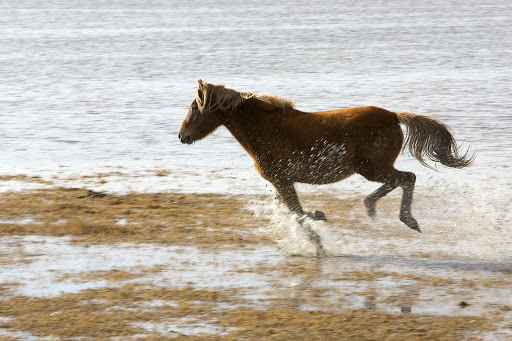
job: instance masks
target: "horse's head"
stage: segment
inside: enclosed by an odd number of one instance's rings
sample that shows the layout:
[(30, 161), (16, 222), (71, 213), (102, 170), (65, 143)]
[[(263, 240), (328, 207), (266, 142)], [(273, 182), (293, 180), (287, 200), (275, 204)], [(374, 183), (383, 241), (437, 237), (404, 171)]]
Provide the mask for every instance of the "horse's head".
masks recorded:
[(190, 144), (205, 137), (214, 131), (221, 123), (220, 116), (217, 111), (212, 111), (204, 104), (207, 100), (207, 89), (208, 84), (200, 80), (199, 81), (199, 85), (196, 93), (196, 97), (190, 106), (186, 117), (181, 126), (178, 137), (182, 143)]

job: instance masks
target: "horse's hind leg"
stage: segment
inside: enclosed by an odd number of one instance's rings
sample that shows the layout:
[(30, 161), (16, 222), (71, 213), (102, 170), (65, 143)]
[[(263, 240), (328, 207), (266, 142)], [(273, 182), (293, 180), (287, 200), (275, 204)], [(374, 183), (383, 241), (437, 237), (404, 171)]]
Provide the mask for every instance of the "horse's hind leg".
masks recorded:
[(400, 220), (408, 226), (408, 227), (421, 233), (418, 223), (411, 213), (411, 206), (413, 198), (413, 194), (416, 178), (415, 174), (410, 172), (401, 172), (401, 177), (399, 186), (403, 188), (403, 194), (400, 213)]
[(375, 191), (366, 197), (364, 201), (365, 206), (367, 210), (368, 215), (372, 218), (374, 218), (376, 214), (376, 204), (377, 200), (383, 197), (389, 193), (397, 187), (389, 184), (384, 184)]
[(376, 201), (390, 192), (395, 188), (399, 186), (403, 189), (403, 193), (400, 214), (400, 220), (410, 228), (421, 233), (418, 223), (411, 213), (411, 206), (413, 198), (413, 192), (416, 179), (415, 173), (399, 171), (392, 167), (388, 169), (381, 169), (377, 170), (369, 167), (365, 167), (358, 172), (370, 181), (374, 181), (383, 183), (385, 184), (368, 196), (365, 200), (365, 205), (368, 211), (368, 213), (372, 218), (375, 214), (375, 209)]

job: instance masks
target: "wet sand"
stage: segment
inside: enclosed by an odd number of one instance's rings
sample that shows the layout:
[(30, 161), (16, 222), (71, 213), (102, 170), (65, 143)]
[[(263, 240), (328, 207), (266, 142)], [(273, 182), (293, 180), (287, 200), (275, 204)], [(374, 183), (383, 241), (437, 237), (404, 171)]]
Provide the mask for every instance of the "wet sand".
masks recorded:
[[(365, 217), (360, 194), (341, 198), (329, 193), (302, 196), (309, 209), (322, 208), (330, 221), (314, 226), (329, 252), (327, 257), (308, 257), (308, 240), (288, 239), (283, 228), (292, 217), (272, 216), (272, 199), (268, 196), (165, 193), (138, 193), (118, 194), (97, 192), (78, 188), (57, 188), (50, 184), (48, 188), (1, 193), (0, 201), (0, 339), (93, 339), (292, 340), (364, 339), (369, 340), (506, 340), (512, 338), (512, 265), (507, 257), (500, 259), (470, 257), (462, 258), (452, 251), (450, 241), (428, 251), (450, 231), (440, 229), (435, 239), (428, 239), (433, 230), (427, 226), (423, 236), (407, 229), (396, 219), (397, 197), (392, 195), (379, 203), (380, 220), (373, 222)], [(15, 180), (40, 183), (42, 179), (22, 177)], [(293, 248), (296, 241), (304, 243), (303, 248)], [(425, 193), (418, 201), (429, 200)], [(289, 253), (304, 253), (300, 257)]]

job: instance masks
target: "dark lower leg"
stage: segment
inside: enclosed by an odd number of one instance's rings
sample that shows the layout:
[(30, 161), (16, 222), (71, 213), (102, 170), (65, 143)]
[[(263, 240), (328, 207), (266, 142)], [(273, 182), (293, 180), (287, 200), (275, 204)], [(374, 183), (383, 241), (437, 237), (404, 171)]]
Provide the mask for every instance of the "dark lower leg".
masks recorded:
[(314, 213), (304, 212), (302, 208), (297, 194), (294, 188), (293, 183), (273, 183), (274, 186), (277, 192), (277, 199), (285, 203), (288, 208), (291, 212), (295, 213), (301, 217), (306, 215), (315, 220), (320, 220), (327, 221), (325, 214), (321, 211), (315, 211)]
[(421, 232), (418, 224), (411, 214), (411, 206), (413, 198), (413, 192), (416, 179), (415, 173), (398, 171), (392, 167), (387, 168), (377, 167), (367, 167), (362, 169), (358, 172), (370, 181), (375, 181), (384, 183), (385, 184), (371, 194), (365, 199), (365, 203), (369, 216), (372, 217), (375, 215), (375, 209), (376, 201), (387, 194), (398, 186), (402, 187), (403, 191), (400, 214), (400, 220), (410, 228), (419, 232)]
[(416, 220), (411, 213), (411, 206), (413, 198), (413, 194), (416, 177), (413, 173), (406, 172), (402, 172), (401, 181), (400, 185), (403, 189), (403, 195), (401, 205), (400, 216), (400, 220), (408, 226), (408, 227), (421, 233), (419, 226)]
[(301, 207), (299, 199), (297, 194), (294, 188), (293, 183), (273, 183), (277, 193), (277, 197), (280, 201), (284, 202), (288, 209), (292, 212), (297, 214), (301, 216), (305, 214)]
[(376, 201), (381, 198), (383, 197), (396, 188), (397, 187), (389, 184), (384, 184), (375, 191), (369, 195), (368, 195), (364, 201), (365, 206), (367, 210), (368, 215), (372, 218), (374, 218), (376, 214)]

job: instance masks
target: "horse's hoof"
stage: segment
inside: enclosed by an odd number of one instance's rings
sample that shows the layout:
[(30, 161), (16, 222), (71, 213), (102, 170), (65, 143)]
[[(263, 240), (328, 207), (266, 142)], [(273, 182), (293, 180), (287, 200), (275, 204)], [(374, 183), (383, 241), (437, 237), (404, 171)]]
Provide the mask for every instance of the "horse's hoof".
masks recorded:
[(318, 220), (327, 221), (326, 215), (321, 211), (317, 210), (315, 210), (313, 217), (314, 220)]
[(307, 217), (316, 221), (320, 220), (325, 221), (327, 221), (327, 219), (325, 215), (322, 211), (316, 210), (314, 214), (310, 212), (309, 212), (302, 216), (298, 218), (298, 222), (302, 224)]
[(410, 228), (420, 233), (421, 233), (418, 222), (417, 223), (416, 219), (411, 216), (407, 216), (409, 217), (401, 217), (400, 220), (404, 223)]
[(327, 252), (325, 250), (322, 245), (318, 246), (317, 247), (316, 255), (314, 255), (318, 258), (323, 258), (328, 256)]
[(418, 225), (414, 226), (409, 226), (410, 228), (420, 233), (420, 234), (422, 233)]

